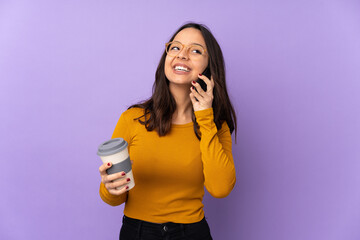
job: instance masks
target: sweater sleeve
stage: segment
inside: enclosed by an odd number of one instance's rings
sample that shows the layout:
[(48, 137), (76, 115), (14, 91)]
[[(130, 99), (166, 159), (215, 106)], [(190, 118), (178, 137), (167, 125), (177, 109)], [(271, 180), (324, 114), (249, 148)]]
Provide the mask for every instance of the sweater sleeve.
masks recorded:
[(200, 147), (202, 157), (205, 186), (208, 191), (213, 197), (220, 198), (226, 197), (232, 190), (235, 184), (236, 180), (235, 168), (232, 153), (232, 141), (229, 127), (226, 122), (223, 123), (221, 129), (218, 131), (214, 122), (213, 109), (209, 108), (204, 110), (196, 111), (195, 114), (197, 122), (200, 127), (201, 136)]
[[(128, 149), (130, 148), (131, 142), (131, 131), (133, 123), (131, 114), (129, 114), (129, 111), (125, 111), (120, 117), (118, 121), (112, 136), (112, 138), (118, 138), (120, 137), (124, 139), (128, 144)], [(112, 195), (106, 188), (105, 186), (101, 181), (100, 186), (99, 193), (102, 200), (106, 203), (112, 206), (115, 206), (120, 205), (126, 201), (127, 199), (128, 191), (123, 194), (118, 196), (116, 195)]]

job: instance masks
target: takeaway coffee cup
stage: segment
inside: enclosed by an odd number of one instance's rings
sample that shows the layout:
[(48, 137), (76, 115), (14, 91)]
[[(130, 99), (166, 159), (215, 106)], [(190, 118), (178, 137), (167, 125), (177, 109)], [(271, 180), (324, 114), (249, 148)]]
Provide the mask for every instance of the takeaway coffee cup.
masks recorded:
[(106, 170), (108, 175), (123, 171), (126, 173), (125, 178), (130, 178), (130, 182), (117, 188), (120, 189), (126, 185), (130, 186), (128, 190), (132, 189), (136, 185), (133, 178), (132, 167), (128, 152), (128, 147), (127, 149), (128, 143), (122, 138), (115, 138), (102, 143), (98, 148), (97, 156), (98, 154), (103, 162), (104, 163), (112, 162), (112, 167)]

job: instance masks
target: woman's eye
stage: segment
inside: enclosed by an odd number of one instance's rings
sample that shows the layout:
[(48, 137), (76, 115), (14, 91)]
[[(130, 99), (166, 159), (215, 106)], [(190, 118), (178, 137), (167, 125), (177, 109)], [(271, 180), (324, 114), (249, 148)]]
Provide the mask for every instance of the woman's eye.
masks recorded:
[(172, 47), (171, 50), (178, 51), (179, 49), (179, 47)]
[(200, 50), (194, 49), (193, 48), (192, 52), (198, 54), (200, 54), (201, 56), (202, 52)]

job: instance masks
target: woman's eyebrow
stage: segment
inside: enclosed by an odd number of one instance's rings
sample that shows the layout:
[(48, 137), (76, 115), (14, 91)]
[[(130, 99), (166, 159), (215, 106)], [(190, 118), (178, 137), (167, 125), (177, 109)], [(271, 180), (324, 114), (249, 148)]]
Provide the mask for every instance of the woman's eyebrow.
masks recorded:
[(204, 46), (198, 43), (191, 43), (194, 45), (198, 45), (204, 48), (206, 48)]
[[(191, 43), (187, 45), (197, 45), (202, 47), (205, 48), (204, 46), (198, 43)], [(177, 41), (176, 40), (172, 42), (176, 42), (183, 44), (182, 42), (178, 41)]]

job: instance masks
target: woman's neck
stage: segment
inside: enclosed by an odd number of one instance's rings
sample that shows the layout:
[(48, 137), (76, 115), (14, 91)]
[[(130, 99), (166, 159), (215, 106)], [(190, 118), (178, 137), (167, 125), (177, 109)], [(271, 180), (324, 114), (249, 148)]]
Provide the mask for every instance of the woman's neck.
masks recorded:
[(176, 84), (170, 83), (169, 86), (170, 91), (175, 100), (176, 104), (176, 109), (172, 117), (172, 123), (179, 124), (183, 124), (188, 123), (192, 121), (192, 104), (189, 96), (190, 92), (190, 89), (191, 85), (186, 85)]

